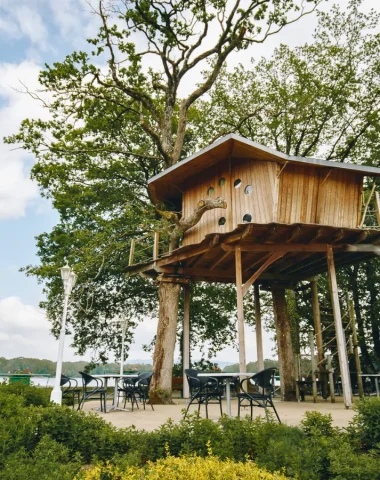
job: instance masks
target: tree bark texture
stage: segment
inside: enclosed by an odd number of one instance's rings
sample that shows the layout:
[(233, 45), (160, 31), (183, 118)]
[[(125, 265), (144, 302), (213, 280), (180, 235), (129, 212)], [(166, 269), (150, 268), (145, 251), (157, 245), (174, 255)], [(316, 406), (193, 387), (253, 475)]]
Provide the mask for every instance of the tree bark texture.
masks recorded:
[(159, 289), (159, 316), (153, 362), (153, 375), (150, 390), (150, 401), (154, 404), (172, 404), (172, 372), (177, 330), (178, 307), (181, 285), (176, 283), (160, 282)]
[(294, 351), (292, 343), (292, 328), (290, 318), (288, 313), (285, 294), (285, 288), (273, 285), (272, 289), (272, 293), (277, 340), (280, 376), (282, 396), (284, 401), (296, 401), (295, 371), (295, 364)]
[(358, 284), (358, 274), (359, 266), (355, 265), (352, 270), (348, 268), (348, 272), (350, 280), (350, 285), (352, 293), (352, 297), (354, 302), (355, 315), (356, 317), (358, 328), (358, 341), (360, 349), (363, 362), (362, 366), (366, 366), (365, 367), (364, 371), (368, 372), (375, 372), (376, 370), (374, 366), (370, 355), (367, 346), (365, 338), (364, 322), (361, 313), (360, 300), (360, 296)]
[(365, 266), (367, 281), (367, 288), (369, 292), (370, 297), (370, 301), (369, 310), (371, 326), (375, 357), (378, 365), (380, 364), (380, 332), (378, 314), (378, 306), (377, 289), (375, 285), (375, 280), (374, 261), (368, 261)]

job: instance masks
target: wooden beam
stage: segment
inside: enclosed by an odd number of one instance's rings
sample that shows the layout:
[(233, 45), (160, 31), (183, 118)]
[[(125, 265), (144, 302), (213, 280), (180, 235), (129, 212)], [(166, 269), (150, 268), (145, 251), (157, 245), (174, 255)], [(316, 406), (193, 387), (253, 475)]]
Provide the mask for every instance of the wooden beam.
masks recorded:
[(160, 233), (158, 232), (154, 232), (154, 241), (153, 256), (153, 260), (157, 260), (159, 257), (159, 241)]
[(257, 259), (252, 263), (250, 263), (248, 267), (244, 269), (243, 268), (243, 273), (252, 271), (257, 265), (262, 264), (262, 262), (267, 260), (271, 255), (271, 252), (270, 252), (266, 255), (259, 255), (259, 258)]
[(380, 196), (378, 192), (375, 192), (375, 196), (376, 214), (377, 220), (379, 227), (380, 225)]
[(345, 338), (342, 323), (341, 313), (339, 301), (338, 290), (334, 260), (333, 251), (331, 245), (328, 245), (327, 250), (327, 257), (328, 271), (330, 287), (331, 299), (334, 317), (337, 344), (341, 377), (342, 381), (343, 395), (344, 401), (346, 408), (350, 408), (352, 405), (352, 399), (349, 374), (348, 367), (348, 363)]
[(366, 215), (370, 201), (371, 201), (374, 191), (376, 187), (376, 183), (374, 180), (373, 185), (370, 194), (365, 205), (365, 206), (360, 224), (359, 223), (359, 228), (362, 228), (364, 224)]
[(247, 225), (243, 230), (243, 231), (233, 234), (229, 235), (227, 239), (225, 239), (224, 243), (228, 244), (233, 243), (242, 239), (243, 239), (252, 233), (255, 227), (251, 224)]
[(256, 331), (256, 335), (257, 357), (257, 363), (258, 371), (264, 370), (264, 356), (263, 352), (262, 329), (261, 312), (260, 305), (260, 301), (259, 286), (256, 282), (254, 285), (254, 303), (255, 311)]
[(217, 261), (210, 266), (209, 269), (212, 270), (215, 268), (227, 258), (231, 253), (232, 252), (225, 252), (224, 254), (219, 257)]
[(130, 250), (129, 261), (128, 265), (131, 266), (133, 265), (134, 256), (135, 248), (135, 241), (133, 238), (131, 241)]
[(264, 272), (267, 268), (279, 258), (283, 256), (285, 254), (280, 252), (274, 252), (268, 259), (247, 281), (245, 283), (242, 290), (243, 292), (243, 297), (246, 295), (251, 285), (259, 278), (260, 274)]
[(303, 233), (302, 227), (300, 226), (296, 226), (298, 227), (295, 227), (291, 234), (291, 235), (286, 241), (286, 243), (290, 243), (296, 238)]
[(237, 247), (243, 252), (281, 252), (285, 253), (290, 252), (325, 252), (327, 244), (261, 244), (242, 244), (228, 245), (222, 242), (221, 246), (223, 250), (228, 251), (234, 251)]
[[(357, 244), (353, 245), (342, 245), (344, 246), (338, 248), (339, 252), (350, 252), (367, 253), (371, 253), (377, 256), (380, 255), (380, 246), (369, 244)], [(336, 249), (335, 245), (333, 248)]]
[(246, 362), (245, 345), (244, 322), (243, 294), (242, 275), (242, 266), (241, 251), (238, 247), (235, 252), (236, 281), (237, 295), (237, 305), (238, 327), (239, 358), (239, 368), (241, 373), (246, 373)]
[(175, 252), (160, 259), (156, 262), (157, 266), (162, 266), (178, 262), (201, 254), (209, 250), (209, 246), (207, 242), (207, 244), (202, 244), (192, 249), (187, 250), (183, 252), (180, 251), (176, 253)]
[[(186, 379), (185, 370), (190, 368), (190, 286), (185, 284), (183, 288), (184, 294), (184, 306), (183, 329), (183, 379)], [(188, 382), (184, 380), (183, 385), (183, 398), (189, 398), (189, 387)]]
[(156, 282), (174, 283), (177, 284), (188, 284), (190, 283), (190, 279), (181, 277), (166, 277), (161, 275), (157, 277)]
[[(243, 252), (304, 252), (321, 253), (325, 252), (328, 244), (242, 244), (228, 245), (222, 242), (221, 247), (224, 251), (234, 251), (237, 247)], [(330, 247), (339, 252), (347, 252), (354, 253), (352, 252), (365, 253), (372, 253), (376, 255), (380, 255), (380, 246), (369, 244), (347, 244), (335, 245), (335, 244)]]

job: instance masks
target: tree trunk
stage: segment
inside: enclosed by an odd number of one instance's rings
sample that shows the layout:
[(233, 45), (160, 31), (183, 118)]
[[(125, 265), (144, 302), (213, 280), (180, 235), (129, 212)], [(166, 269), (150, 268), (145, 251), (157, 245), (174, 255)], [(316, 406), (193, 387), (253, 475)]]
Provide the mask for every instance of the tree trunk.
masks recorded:
[(161, 281), (159, 287), (159, 316), (153, 362), (153, 375), (150, 390), (150, 401), (154, 404), (172, 404), (172, 373), (177, 330), (178, 308), (181, 285), (178, 283), (170, 283)]
[(284, 401), (296, 401), (295, 375), (295, 365), (294, 352), (292, 342), (292, 332), (291, 323), (288, 312), (285, 295), (285, 288), (273, 285), (272, 292), (276, 330), (278, 351), (280, 376), (282, 395)]
[(367, 288), (369, 292), (370, 298), (370, 302), (369, 309), (370, 319), (374, 349), (376, 360), (377, 365), (380, 365), (380, 333), (378, 315), (377, 316), (378, 310), (377, 305), (378, 301), (377, 296), (377, 289), (375, 285), (375, 281), (374, 260), (367, 262), (365, 266), (367, 278)]
[(358, 284), (358, 274), (359, 266), (355, 265), (352, 270), (348, 268), (348, 273), (350, 280), (350, 285), (352, 293), (354, 304), (355, 314), (357, 322), (358, 328), (358, 341), (360, 349), (363, 362), (362, 365), (366, 368), (362, 371), (370, 372), (374, 372), (375, 370), (370, 354), (369, 354), (365, 338), (364, 322), (361, 314), (360, 303), (360, 296)]

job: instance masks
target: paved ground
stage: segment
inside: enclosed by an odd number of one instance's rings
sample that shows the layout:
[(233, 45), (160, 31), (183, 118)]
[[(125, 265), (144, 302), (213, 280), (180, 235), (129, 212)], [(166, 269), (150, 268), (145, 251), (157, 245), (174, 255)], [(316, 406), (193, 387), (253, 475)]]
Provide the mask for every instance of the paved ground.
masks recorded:
[[(106, 414), (99, 412), (95, 412), (107, 421), (120, 428), (129, 427), (133, 425), (139, 429), (144, 429), (150, 431), (155, 429), (164, 423), (170, 418), (175, 421), (179, 421), (183, 417), (182, 410), (187, 406), (185, 400), (179, 399), (175, 399), (176, 405), (158, 405), (154, 406), (154, 412), (148, 404), (144, 412), (141, 404), (140, 410), (128, 411), (113, 411)], [(299, 403), (283, 402), (275, 399), (275, 405), (282, 422), (288, 425), (299, 425), (304, 416), (306, 411), (311, 411), (315, 410), (324, 414), (331, 413), (334, 425), (340, 427), (347, 427), (354, 414), (352, 409), (347, 410), (342, 402), (341, 398), (338, 397), (335, 404), (322, 400), (315, 404), (307, 398), (305, 402)], [(220, 412), (219, 405), (209, 405), (209, 418), (215, 420), (219, 417)], [(84, 407), (84, 411), (96, 411), (92, 410), (99, 405), (99, 402), (87, 402)], [(232, 399), (232, 415), (237, 415), (237, 399)], [(258, 408), (254, 409), (254, 415), (263, 415), (265, 410)], [(195, 411), (198, 407), (195, 405), (190, 406), (190, 412)], [(201, 408), (201, 415), (206, 416), (203, 405)], [(226, 412), (226, 405), (223, 401), (223, 412)], [(246, 412), (249, 413), (247, 408)]]

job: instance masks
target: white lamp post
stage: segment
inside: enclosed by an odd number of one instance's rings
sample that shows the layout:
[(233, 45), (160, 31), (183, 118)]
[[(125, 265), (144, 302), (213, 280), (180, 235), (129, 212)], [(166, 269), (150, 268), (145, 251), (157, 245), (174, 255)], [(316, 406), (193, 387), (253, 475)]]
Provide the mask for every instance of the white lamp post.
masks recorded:
[(77, 276), (71, 269), (68, 264), (61, 268), (61, 277), (63, 281), (64, 287), (64, 301), (60, 335), (59, 339), (58, 356), (56, 370), (55, 384), (51, 394), (50, 400), (55, 403), (61, 405), (62, 403), (62, 392), (60, 383), (61, 383), (62, 366), (64, 342), (65, 336), (65, 328), (67, 313), (69, 297), (73, 287), (74, 287), (76, 282)]
[(124, 347), (126, 330), (128, 325), (128, 323), (127, 319), (115, 319), (110, 323), (116, 323), (121, 325), (122, 329), (122, 340), (121, 349), (120, 368), (120, 376), (124, 375), (123, 374), (124, 356)]

